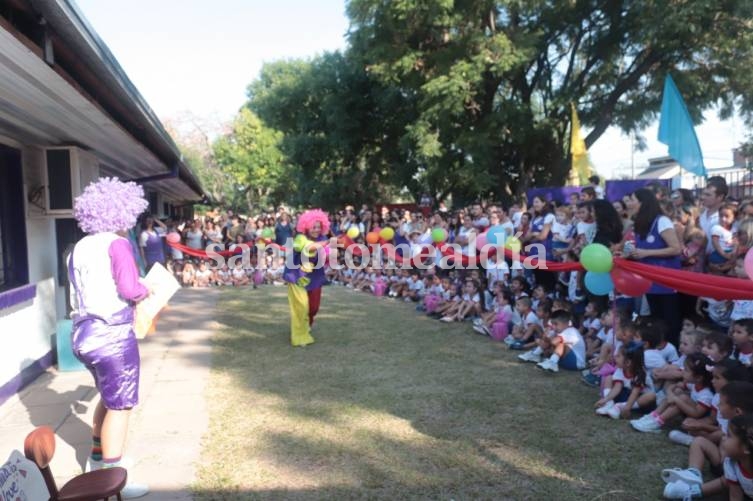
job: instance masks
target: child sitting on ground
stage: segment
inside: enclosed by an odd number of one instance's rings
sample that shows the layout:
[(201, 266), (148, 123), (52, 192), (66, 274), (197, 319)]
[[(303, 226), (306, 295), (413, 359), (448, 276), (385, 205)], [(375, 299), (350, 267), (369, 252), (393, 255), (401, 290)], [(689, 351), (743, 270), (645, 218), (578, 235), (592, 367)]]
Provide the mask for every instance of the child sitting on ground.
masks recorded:
[(423, 296), (425, 292), (425, 287), (424, 280), (420, 278), (420, 274), (418, 270), (413, 270), (408, 281), (407, 286), (402, 292), (402, 296), (406, 302), (417, 302), (423, 299)]
[(682, 380), (683, 374), (684, 362), (687, 356), (692, 354), (701, 352), (702, 341), (705, 335), (702, 331), (695, 330), (680, 333), (680, 345), (679, 347), (680, 357), (675, 360), (660, 367), (655, 368), (652, 375), (657, 391), (657, 398), (660, 404), (665, 395), (665, 385), (669, 383), (674, 383)]
[(712, 372), (712, 386), (715, 392), (711, 405), (712, 409), (710, 415), (699, 419), (693, 418), (686, 418), (682, 423), (681, 428), (686, 431), (674, 430), (669, 433), (669, 439), (676, 444), (689, 446), (696, 437), (703, 437), (717, 445), (721, 442), (722, 437), (726, 432), (727, 420), (720, 415), (720, 404), (721, 392), (728, 383), (735, 381), (750, 381), (750, 375), (747, 368), (737, 360), (725, 359), (714, 365)]
[(395, 298), (402, 297), (403, 291), (408, 288), (408, 281), (410, 277), (410, 273), (408, 269), (403, 269), (396, 273), (396, 277), (392, 283), (390, 289), (389, 296)]
[(595, 403), (596, 414), (610, 417), (614, 419), (629, 418), (631, 411), (652, 406), (656, 400), (651, 379), (644, 365), (644, 358), (643, 341), (632, 341), (627, 344), (621, 345), (615, 357), (615, 371), (611, 377), (611, 386), (605, 387), (602, 391), (603, 397)]
[(714, 363), (729, 357), (731, 355), (733, 346), (731, 337), (723, 333), (713, 331), (706, 334), (702, 342), (701, 353), (709, 358)]
[(215, 283), (215, 276), (213, 272), (208, 267), (205, 261), (201, 261), (198, 270), (196, 270), (194, 277), (194, 287), (209, 287)]
[(195, 279), (195, 268), (191, 261), (187, 261), (184, 265), (181, 274), (181, 282), (184, 287), (190, 287), (194, 285)]
[(729, 487), (729, 500), (735, 500), (753, 497), (753, 482), (749, 472), (753, 471), (753, 415), (747, 414), (732, 419), (730, 423), (730, 438), (724, 449), (727, 455), (724, 461), (724, 477)]
[(217, 272), (217, 281), (218, 285), (223, 286), (228, 286), (233, 284), (232, 276), (227, 264), (223, 264), (223, 266)]
[(232, 285), (236, 286), (236, 287), (249, 285), (250, 279), (246, 272), (242, 267), (242, 263), (238, 262), (234, 267), (231, 272), (232, 276)]
[(732, 489), (723, 476), (704, 483), (701, 472), (707, 459), (712, 468), (724, 464), (725, 476), (727, 472), (727, 466), (725, 456), (735, 457), (734, 444), (730, 448), (730, 441), (735, 431), (734, 426), (735, 422), (745, 416), (750, 416), (753, 411), (753, 384), (742, 381), (731, 381), (720, 390), (719, 413), (726, 429), (724, 433), (725, 438), (723, 448), (703, 437), (696, 437), (690, 445), (688, 469), (673, 468), (662, 470), (662, 478), (667, 484), (664, 490), (664, 497), (668, 499), (687, 499), (700, 498), (722, 493), (726, 488), (730, 487), (730, 499), (744, 499), (741, 497), (732, 497)]
[[(511, 349), (522, 350), (526, 344), (533, 342), (536, 331), (535, 327), (539, 322), (538, 318), (531, 307), (532, 300), (527, 296), (523, 296), (516, 300), (515, 305), (515, 309), (520, 319), (520, 324), (513, 325), (512, 331), (511, 335), (505, 338), (505, 343), (509, 345)], [(515, 316), (512, 321), (515, 322)]]
[(607, 310), (602, 313), (600, 320), (600, 328), (594, 337), (586, 338), (587, 356), (589, 359), (600, 351), (601, 346), (606, 342), (612, 342), (614, 338), (613, 323), (613, 314), (612, 310)]
[(591, 301), (587, 303), (581, 324), (581, 333), (587, 344), (593, 344), (597, 334), (601, 328), (601, 323), (600, 319), (602, 315), (599, 306), (596, 302)]
[(435, 312), (437, 307), (442, 301), (443, 291), (442, 279), (436, 274), (431, 275), (431, 283), (426, 290), (423, 302), (424, 310), (427, 314), (431, 314)]
[(478, 283), (472, 280), (468, 280), (465, 285), (463, 294), (459, 302), (455, 313), (441, 318), (441, 321), (445, 322), (462, 321), (468, 316), (474, 316), (480, 314), (481, 310), (481, 304), (480, 295), (478, 291)]
[(677, 388), (673, 391), (668, 393), (665, 400), (656, 410), (640, 419), (631, 420), (631, 426), (638, 431), (645, 432), (659, 432), (666, 422), (676, 417), (681, 416), (700, 418), (710, 413), (713, 396), (713, 392), (711, 388), (711, 373), (707, 371), (706, 367), (712, 364), (711, 360), (703, 354), (697, 353), (686, 357), (685, 366), (683, 377), (684, 388)]
[(552, 331), (550, 335), (541, 336), (538, 341), (538, 346), (532, 350), (519, 356), (520, 360), (534, 362), (541, 360), (536, 364), (540, 368), (552, 372), (557, 372), (560, 367), (567, 370), (579, 370), (585, 368), (585, 343), (579, 331), (571, 325), (572, 317), (567, 311), (559, 310), (551, 314), (550, 323)]
[(508, 291), (502, 291), (496, 298), (496, 302), (494, 310), (494, 316), (491, 320), (491, 324), (485, 324), (482, 326), (483, 332), (489, 335), (493, 339), (497, 341), (502, 341), (508, 336), (512, 318), (512, 294)]
[(638, 332), (638, 326), (629, 319), (629, 315), (625, 314), (621, 314), (619, 320), (614, 323), (613, 336), (606, 339), (602, 344), (598, 355), (589, 361), (589, 370), (583, 373), (582, 381), (589, 386), (596, 387), (602, 385), (606, 386), (611, 384), (608, 378), (613, 374), (616, 368), (614, 361), (616, 355), (621, 345), (626, 344), (634, 340), (640, 340), (640, 336)]
[(735, 320), (732, 325), (731, 334), (733, 345), (733, 352), (732, 357), (747, 366), (751, 366), (751, 360), (753, 357), (753, 319), (744, 319)]

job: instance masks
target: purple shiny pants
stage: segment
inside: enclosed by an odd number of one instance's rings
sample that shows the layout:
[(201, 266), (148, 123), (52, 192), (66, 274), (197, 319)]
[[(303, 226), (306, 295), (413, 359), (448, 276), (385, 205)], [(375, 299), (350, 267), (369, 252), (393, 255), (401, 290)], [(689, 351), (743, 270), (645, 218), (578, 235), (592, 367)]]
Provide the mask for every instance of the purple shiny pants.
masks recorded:
[(106, 408), (114, 410), (130, 409), (138, 403), (138, 397), (140, 366), (140, 359), (137, 341), (132, 329), (133, 313), (131, 307), (106, 320), (96, 317), (86, 317), (75, 320), (73, 332), (73, 350), (75, 355), (87, 368), (92, 374)]

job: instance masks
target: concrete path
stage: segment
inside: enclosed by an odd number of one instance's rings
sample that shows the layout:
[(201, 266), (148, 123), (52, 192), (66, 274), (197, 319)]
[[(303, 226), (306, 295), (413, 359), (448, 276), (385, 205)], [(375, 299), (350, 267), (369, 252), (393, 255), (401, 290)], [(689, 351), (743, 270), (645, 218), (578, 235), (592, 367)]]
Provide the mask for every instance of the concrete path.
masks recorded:
[[(158, 321), (157, 333), (139, 343), (142, 361), (140, 404), (132, 414), (126, 453), (135, 463), (128, 476), (137, 482), (148, 484), (152, 491), (144, 500), (191, 500), (189, 488), (194, 481), (196, 466), (200, 460), (200, 443), (209, 423), (205, 391), (208, 383), (211, 364), (210, 338), (217, 326), (213, 319), (219, 291), (214, 289), (181, 289)], [(23, 450), (24, 437), (37, 426), (48, 425), (56, 431), (57, 447), (51, 467), (59, 486), (80, 472), (90, 451), (91, 441), (91, 420), (98, 398), (89, 372), (59, 372), (52, 369), (0, 407), (0, 459), (3, 463), (13, 449)]]

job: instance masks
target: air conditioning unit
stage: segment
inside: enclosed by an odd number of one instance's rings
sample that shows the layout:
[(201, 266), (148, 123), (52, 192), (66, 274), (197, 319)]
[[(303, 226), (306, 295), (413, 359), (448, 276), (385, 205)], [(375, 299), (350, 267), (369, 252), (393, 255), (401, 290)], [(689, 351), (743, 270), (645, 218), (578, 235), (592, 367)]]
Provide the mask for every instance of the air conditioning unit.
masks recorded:
[(44, 215), (55, 217), (71, 217), (73, 209), (73, 201), (89, 183), (99, 178), (99, 162), (96, 156), (77, 147), (55, 147), (45, 149), (42, 161), (42, 171)]

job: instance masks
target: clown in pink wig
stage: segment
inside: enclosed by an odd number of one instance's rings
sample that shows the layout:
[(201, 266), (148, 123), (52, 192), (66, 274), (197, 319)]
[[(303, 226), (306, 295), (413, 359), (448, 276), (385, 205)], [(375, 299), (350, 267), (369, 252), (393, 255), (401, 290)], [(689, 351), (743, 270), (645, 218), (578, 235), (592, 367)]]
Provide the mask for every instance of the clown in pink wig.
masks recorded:
[[(138, 403), (140, 359), (136, 338), (133, 330), (134, 304), (147, 296), (150, 292), (140, 281), (131, 244), (123, 235), (136, 223), (138, 216), (149, 207), (141, 187), (131, 182), (122, 182), (115, 178), (103, 178), (90, 184), (74, 202), (74, 215), (80, 228), (88, 234), (75, 245), (68, 262), (73, 323), (72, 344), (74, 353), (92, 374), (101, 398), (94, 413), (92, 454), (89, 460), (91, 468), (109, 468), (120, 464), (127, 432), (130, 411)], [(122, 492), (125, 497), (136, 497), (148, 493), (148, 487), (130, 482)]]
[(296, 228), (299, 233), (293, 243), (293, 253), (292, 260), (286, 260), (286, 265), (283, 277), (288, 284), (288, 295), (291, 313), (291, 345), (296, 346), (303, 346), (313, 343), (314, 339), (311, 335), (311, 327), (313, 323), (321, 302), (321, 289), (325, 282), (324, 263), (319, 263), (322, 254), (318, 251), (323, 248), (325, 257), (329, 250), (327, 237), (330, 227), (329, 219), (326, 213), (317, 208), (305, 212), (300, 216)]

